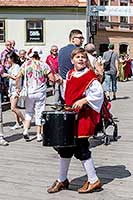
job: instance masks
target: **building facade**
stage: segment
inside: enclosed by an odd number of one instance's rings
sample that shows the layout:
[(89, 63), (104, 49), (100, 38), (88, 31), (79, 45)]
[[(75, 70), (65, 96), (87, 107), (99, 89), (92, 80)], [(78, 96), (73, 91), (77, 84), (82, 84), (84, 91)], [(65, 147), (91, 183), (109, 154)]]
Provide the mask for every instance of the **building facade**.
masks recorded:
[[(68, 43), (68, 35), (71, 29), (80, 29), (83, 33), (86, 39), (86, 5), (87, 0), (44, 0), (40, 1), (36, 0), (11, 0), (2, 1), (0, 0), (0, 51), (2, 51), (4, 47), (6, 40), (11, 39), (16, 41), (16, 48), (20, 49), (24, 48), (26, 50), (34, 46), (40, 46), (44, 52), (45, 57), (49, 54), (50, 46), (56, 44), (60, 48)], [(132, 14), (127, 12), (126, 16), (118, 16), (118, 13), (116, 11), (116, 16), (112, 15), (110, 10), (106, 16), (99, 13), (97, 27), (97, 33), (95, 36), (95, 42), (98, 54), (102, 55), (105, 50), (107, 50), (108, 44), (110, 42), (115, 44), (115, 50), (120, 54), (130, 54), (131, 57), (133, 57), (133, 40), (132, 36), (133, 32), (133, 16), (129, 16)], [(133, 0), (92, 0), (91, 5), (103, 6), (101, 7), (103, 8), (108, 5), (109, 9), (113, 6), (123, 6), (124, 9), (133, 6)], [(86, 40), (83, 42), (86, 43)]]
[[(98, 44), (98, 51), (102, 54), (106, 49), (107, 51), (108, 43), (110, 42), (115, 44), (115, 48), (119, 54), (130, 54), (131, 57), (133, 57), (133, 37), (132, 39), (133, 31), (133, 17), (132, 13), (127, 10), (130, 9), (133, 7), (133, 0), (95, 0), (96, 4), (100, 6), (108, 6), (113, 10), (107, 13), (109, 15), (105, 16), (99, 16), (98, 19), (98, 31), (96, 36), (95, 39), (96, 44)], [(114, 8), (114, 10), (112, 8), (116, 6), (121, 6), (121, 10), (120, 8)], [(116, 16), (114, 16), (113, 11), (117, 11), (116, 12)], [(121, 13), (119, 12), (120, 10), (121, 12)], [(124, 12), (125, 10), (125, 14)]]
[(34, 46), (39, 46), (43, 50), (45, 58), (49, 53), (51, 45), (55, 44), (60, 48), (68, 43), (69, 43), (68, 37), (69, 33), (72, 29), (80, 29), (85, 34), (86, 19), (85, 18), (85, 6), (82, 6), (82, 1), (76, 0), (45, 0), (41, 1), (35, 0), (26, 0), (28, 1), (20, 0), (13, 0), (11, 1), (8, 0), (4, 1), (0, 1), (0, 51), (2, 51), (4, 47), (6, 40), (16, 40), (16, 49), (24, 49), (28, 50)]

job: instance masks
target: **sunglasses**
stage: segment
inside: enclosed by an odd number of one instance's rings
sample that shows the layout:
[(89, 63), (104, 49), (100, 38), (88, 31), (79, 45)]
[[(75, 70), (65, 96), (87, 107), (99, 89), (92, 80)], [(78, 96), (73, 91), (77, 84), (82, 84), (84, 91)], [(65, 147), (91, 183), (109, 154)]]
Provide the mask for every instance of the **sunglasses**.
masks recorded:
[(57, 49), (53, 49), (50, 51), (54, 51), (57, 52), (59, 50)]
[(77, 37), (79, 36), (75, 37), (77, 36), (73, 37), (76, 38), (84, 40), (84, 37), (81, 36)]

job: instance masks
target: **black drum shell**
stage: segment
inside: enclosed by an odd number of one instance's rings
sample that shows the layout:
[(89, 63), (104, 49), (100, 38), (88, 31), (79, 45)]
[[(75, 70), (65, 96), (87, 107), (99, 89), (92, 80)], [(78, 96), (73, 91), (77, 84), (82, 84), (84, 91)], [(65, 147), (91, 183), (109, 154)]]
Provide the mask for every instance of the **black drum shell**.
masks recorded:
[(43, 131), (43, 146), (50, 146), (61, 147), (74, 146), (75, 144), (74, 136), (74, 132), (76, 129), (77, 115), (75, 112), (61, 111), (44, 111), (42, 114), (42, 120), (44, 120)]

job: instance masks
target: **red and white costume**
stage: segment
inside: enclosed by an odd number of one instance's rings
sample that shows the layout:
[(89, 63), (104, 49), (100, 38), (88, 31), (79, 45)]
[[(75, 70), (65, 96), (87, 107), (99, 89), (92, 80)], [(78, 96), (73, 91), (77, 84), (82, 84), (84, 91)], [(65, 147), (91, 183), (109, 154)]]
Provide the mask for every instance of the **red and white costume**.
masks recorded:
[(100, 116), (100, 112), (104, 97), (102, 87), (97, 78), (93, 70), (86, 68), (80, 71), (75, 71), (74, 67), (73, 69), (72, 69), (68, 72), (66, 82), (65, 93), (64, 98), (65, 96), (65, 103), (70, 106), (74, 104), (76, 101), (86, 97), (88, 102), (88, 106), (82, 108), (79, 112), (78, 122), (78, 126), (76, 134), (76, 137), (81, 138), (89, 137), (90, 136), (94, 134), (95, 125), (99, 122)]

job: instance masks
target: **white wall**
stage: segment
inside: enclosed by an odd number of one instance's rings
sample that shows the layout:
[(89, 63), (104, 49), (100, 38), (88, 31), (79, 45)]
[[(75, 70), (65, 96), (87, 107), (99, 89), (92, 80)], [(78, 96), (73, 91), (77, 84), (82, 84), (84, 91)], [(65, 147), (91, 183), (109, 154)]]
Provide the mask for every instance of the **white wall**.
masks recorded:
[[(43, 18), (44, 20), (44, 44), (38, 45), (43, 49), (45, 57), (49, 54), (49, 50), (51, 45), (56, 44), (59, 48), (69, 43), (68, 38), (69, 32), (73, 29), (80, 29), (83, 33), (84, 37), (86, 34), (86, 24), (85, 15), (83, 14), (73, 13), (63, 14), (59, 13), (55, 14), (51, 13), (23, 13), (13, 14), (9, 13), (11, 14), (0, 14), (0, 18), (6, 19), (6, 40), (10, 39), (14, 39), (16, 42), (16, 48), (20, 49), (23, 48), (27, 50), (32, 47), (36, 45), (32, 44), (30, 45), (25, 43), (25, 34), (26, 36), (25, 29), (25, 19), (36, 18)], [(4, 48), (4, 44), (0, 43), (0, 50), (1, 52)]]

